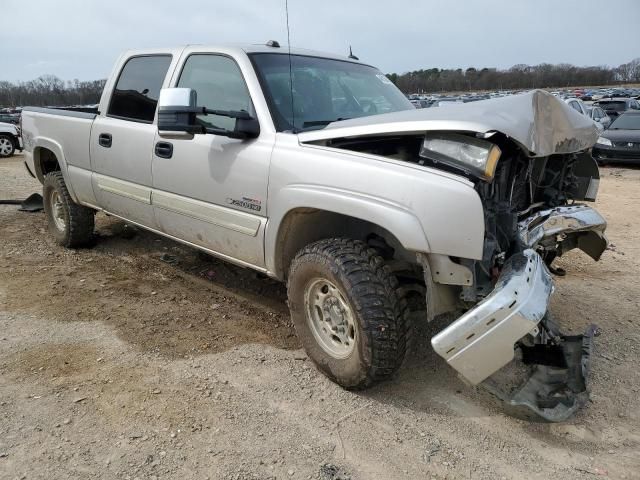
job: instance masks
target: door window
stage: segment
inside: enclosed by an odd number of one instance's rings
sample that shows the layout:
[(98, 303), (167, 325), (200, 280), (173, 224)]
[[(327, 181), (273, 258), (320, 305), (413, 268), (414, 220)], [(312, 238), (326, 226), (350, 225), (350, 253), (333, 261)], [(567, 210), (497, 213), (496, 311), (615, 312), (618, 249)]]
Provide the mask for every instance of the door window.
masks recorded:
[[(245, 111), (255, 117), (250, 96), (239, 67), (231, 58), (222, 55), (202, 54), (192, 54), (186, 61), (178, 83), (177, 87), (190, 88), (197, 92), (197, 105), (210, 109), (230, 111)], [(207, 127), (234, 130), (236, 119), (227, 117), (215, 115), (198, 115), (198, 122)]]
[(126, 62), (120, 74), (113, 92), (107, 115), (130, 120), (148, 123), (153, 123), (159, 95), (163, 82), (171, 62), (171, 55), (159, 55), (155, 56), (149, 56), (133, 57)]

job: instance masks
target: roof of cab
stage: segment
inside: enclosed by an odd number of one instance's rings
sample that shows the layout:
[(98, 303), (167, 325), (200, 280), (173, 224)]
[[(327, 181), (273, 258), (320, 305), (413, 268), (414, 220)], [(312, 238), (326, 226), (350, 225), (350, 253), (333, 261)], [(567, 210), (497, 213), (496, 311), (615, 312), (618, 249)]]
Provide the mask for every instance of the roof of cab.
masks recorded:
[(299, 48), (291, 48), (291, 51), (285, 44), (279, 47), (269, 46), (265, 44), (223, 44), (215, 45), (193, 44), (188, 44), (180, 46), (165, 48), (156, 48), (134, 49), (124, 52), (124, 56), (128, 57), (142, 55), (175, 53), (188, 48), (195, 48), (202, 51), (211, 51), (212, 53), (221, 50), (229, 51), (234, 50), (238, 53), (268, 53), (300, 55), (318, 57), (344, 61), (366, 65), (369, 65), (344, 55), (339, 55), (331, 53)]
[[(363, 63), (352, 58), (349, 58), (345, 55), (339, 55), (331, 53), (300, 48), (294, 48), (292, 47), (290, 51), (291, 55), (301, 55), (319, 57), (347, 61), (355, 63)], [(265, 44), (249, 44), (238, 46), (241, 48), (247, 53), (279, 53), (288, 54), (290, 49), (285, 45), (278, 47), (269, 46)]]

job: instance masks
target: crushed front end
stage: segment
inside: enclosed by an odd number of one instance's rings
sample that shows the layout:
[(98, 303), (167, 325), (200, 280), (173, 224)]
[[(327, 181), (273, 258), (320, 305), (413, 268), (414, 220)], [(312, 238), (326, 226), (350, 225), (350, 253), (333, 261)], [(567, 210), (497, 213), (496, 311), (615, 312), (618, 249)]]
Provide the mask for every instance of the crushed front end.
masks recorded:
[[(587, 397), (587, 373), (595, 327), (591, 327), (582, 335), (562, 335), (551, 318), (548, 307), (553, 288), (552, 276), (565, 273), (553, 264), (556, 258), (575, 248), (581, 249), (595, 260), (599, 259), (607, 244), (604, 219), (586, 203), (595, 201), (599, 183), (599, 169), (590, 152), (599, 135), (594, 122), (545, 91), (532, 91), (523, 94), (464, 104), (456, 107), (423, 109), (338, 122), (320, 131), (303, 134), (302, 141), (411, 163), (427, 169), (444, 171), (466, 178), (477, 192), (484, 215), (484, 237), (463, 230), (446, 232), (451, 235), (472, 235), (477, 247), (468, 258), (452, 256), (441, 245), (439, 252), (417, 253), (417, 264), (412, 272), (400, 262), (395, 267), (403, 276), (403, 290), (426, 296), (427, 319), (431, 320), (440, 314), (464, 311), (460, 317), (432, 338), (433, 348), (470, 383), (488, 388), (515, 409), (523, 409), (549, 421), (565, 420), (584, 403)], [(506, 385), (497, 378), (515, 365), (521, 380), (512, 375)], [(434, 203), (427, 208), (447, 210), (447, 205)], [(428, 237), (431, 225), (424, 225)]]
[[(598, 167), (588, 150), (532, 157), (506, 138), (497, 134), (490, 140), (501, 149), (502, 155), (489, 181), (477, 181), (476, 188), (484, 206), (485, 224), (484, 252), (481, 260), (453, 259), (470, 271), (472, 281), (460, 287), (459, 296), (466, 312), (432, 339), (433, 348), (468, 382), (486, 388), (501, 399), (513, 410), (553, 422), (567, 419), (588, 400), (587, 379), (593, 341), (598, 329), (592, 325), (581, 335), (566, 335), (560, 332), (547, 309), (554, 289), (552, 274), (563, 275), (564, 271), (553, 266), (554, 259), (577, 247), (597, 261), (607, 246), (605, 234), (606, 222), (597, 211), (584, 203), (595, 200), (599, 179)], [(504, 371), (519, 372), (518, 380), (512, 375), (504, 382)]]

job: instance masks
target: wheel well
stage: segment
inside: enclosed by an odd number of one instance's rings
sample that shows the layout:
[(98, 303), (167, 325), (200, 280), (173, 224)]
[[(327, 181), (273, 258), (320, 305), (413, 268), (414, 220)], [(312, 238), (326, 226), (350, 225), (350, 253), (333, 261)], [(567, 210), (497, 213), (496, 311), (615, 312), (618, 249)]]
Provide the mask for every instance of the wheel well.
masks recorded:
[(374, 223), (351, 216), (313, 208), (298, 208), (287, 213), (280, 226), (276, 243), (276, 272), (278, 277), (283, 279), (287, 277), (290, 265), (297, 252), (310, 243), (329, 237), (345, 237), (368, 242), (381, 253), (385, 260), (402, 260), (417, 265), (416, 255), (406, 250), (392, 233)]
[(59, 162), (55, 154), (49, 149), (42, 147), (37, 147), (33, 152), (35, 172), (36, 176), (42, 184), (44, 182), (44, 178), (48, 173), (61, 170)]

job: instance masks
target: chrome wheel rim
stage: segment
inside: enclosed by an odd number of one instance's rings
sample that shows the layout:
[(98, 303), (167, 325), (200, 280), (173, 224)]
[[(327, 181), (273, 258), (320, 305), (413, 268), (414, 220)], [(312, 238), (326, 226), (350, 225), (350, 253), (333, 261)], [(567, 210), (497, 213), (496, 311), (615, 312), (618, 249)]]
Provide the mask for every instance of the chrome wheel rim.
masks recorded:
[(60, 195), (57, 191), (53, 190), (50, 195), (50, 202), (53, 220), (56, 227), (59, 231), (64, 231), (66, 227), (66, 221), (64, 213), (64, 206), (61, 199)]
[(344, 359), (351, 355), (356, 345), (358, 331), (354, 314), (348, 302), (338, 288), (331, 282), (322, 278), (317, 278), (310, 281), (305, 288), (305, 305), (307, 321), (315, 339), (324, 351), (332, 357), (338, 359)]
[(12, 152), (13, 146), (10, 140), (6, 138), (0, 138), (0, 154), (3, 155), (8, 155)]

